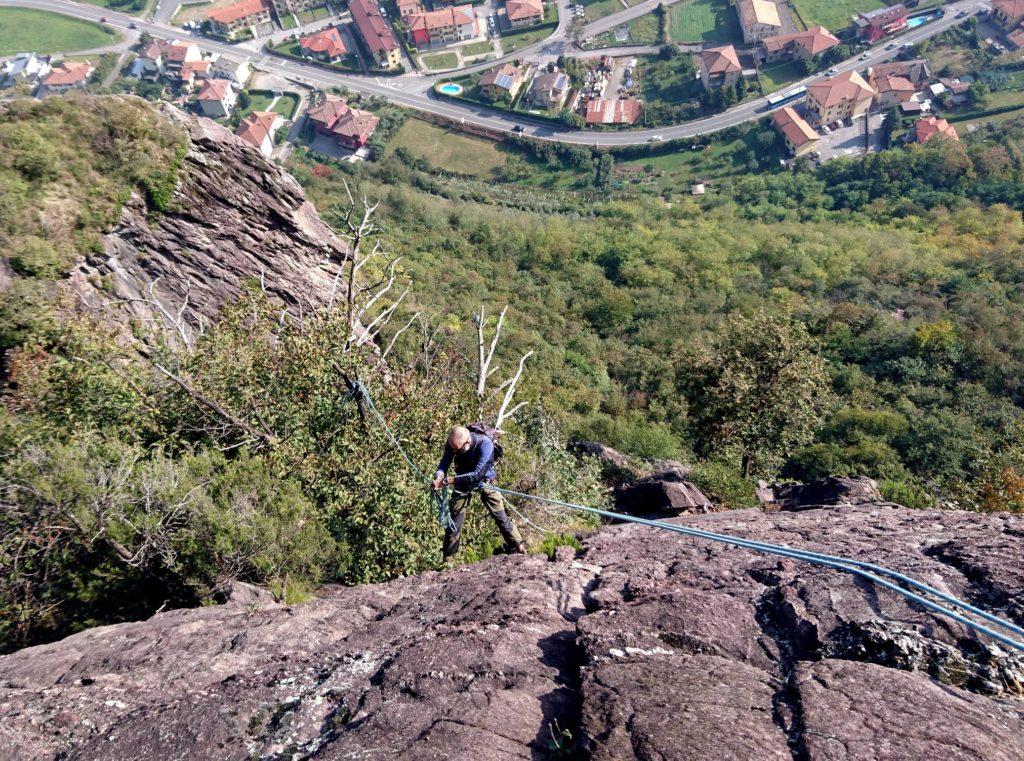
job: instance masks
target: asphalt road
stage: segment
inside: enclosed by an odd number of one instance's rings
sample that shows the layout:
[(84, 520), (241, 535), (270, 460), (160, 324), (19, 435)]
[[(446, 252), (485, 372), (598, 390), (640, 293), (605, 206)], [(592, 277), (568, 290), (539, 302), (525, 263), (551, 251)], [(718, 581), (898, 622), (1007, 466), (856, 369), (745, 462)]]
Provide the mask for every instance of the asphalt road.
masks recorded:
[[(749, 100), (718, 114), (668, 127), (617, 132), (597, 132), (565, 128), (482, 106), (443, 99), (433, 94), (432, 86), (440, 77), (421, 76), (415, 73), (394, 77), (334, 73), (313, 65), (240, 50), (233, 45), (203, 37), (195, 39), (203, 48), (234, 59), (247, 59), (263, 70), (315, 87), (343, 87), (363, 95), (383, 97), (398, 105), (447, 117), (457, 122), (507, 132), (520, 125), (524, 134), (533, 138), (600, 147), (636, 145), (660, 139), (665, 141), (715, 132), (765, 115), (769, 110), (765, 97)], [(187, 37), (182, 30), (165, 24), (142, 20), (107, 9), (65, 0), (0, 0), (0, 6), (19, 6), (51, 11), (95, 21), (104, 16), (109, 26), (124, 30), (134, 23), (139, 30), (161, 37)], [(863, 69), (894, 57), (900, 49), (887, 50), (889, 43), (913, 44), (943, 31), (964, 20), (955, 17), (960, 10), (975, 13), (987, 4), (978, 0), (959, 0), (946, 6), (944, 18), (884, 41), (871, 50), (867, 58), (852, 58), (834, 67), (840, 72)], [(542, 57), (556, 55), (565, 50), (569, 13), (561, 13), (560, 26), (553, 37), (507, 58), (520, 58), (529, 53)], [(816, 75), (788, 85), (786, 89), (809, 83), (821, 77)], [(493, 61), (465, 71), (494, 66)], [(559, 6), (569, 6), (572, 0), (559, 0)]]

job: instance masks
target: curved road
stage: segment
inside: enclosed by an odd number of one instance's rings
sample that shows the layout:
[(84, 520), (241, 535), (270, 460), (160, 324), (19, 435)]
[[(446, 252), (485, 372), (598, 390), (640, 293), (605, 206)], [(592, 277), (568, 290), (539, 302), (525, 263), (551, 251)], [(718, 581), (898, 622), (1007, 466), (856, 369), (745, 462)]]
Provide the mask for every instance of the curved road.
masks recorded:
[[(532, 138), (599, 147), (627, 146), (646, 143), (655, 138), (666, 140), (690, 137), (722, 130), (765, 115), (769, 110), (766, 98), (762, 97), (739, 104), (719, 114), (667, 127), (632, 131), (602, 132), (566, 128), (480, 105), (452, 101), (435, 96), (432, 91), (435, 82), (448, 76), (422, 76), (417, 73), (388, 77), (335, 73), (316, 66), (243, 50), (230, 44), (203, 37), (193, 39), (205, 49), (225, 55), (230, 59), (247, 58), (260, 69), (300, 83), (318, 87), (343, 87), (363, 95), (382, 97), (398, 105), (443, 116), (457, 122), (510, 133), (519, 125), (523, 134)], [(140, 19), (107, 9), (66, 0), (0, 0), (0, 6), (18, 6), (50, 11), (94, 21), (104, 17), (108, 26), (124, 30), (134, 23), (138, 29), (159, 37), (187, 37), (183, 30), (169, 25)], [(885, 49), (892, 42), (915, 44), (964, 20), (955, 17), (960, 10), (973, 14), (986, 5), (978, 0), (959, 0), (946, 6), (943, 18), (886, 41), (870, 50), (867, 58), (852, 58), (834, 67), (840, 72), (865, 68), (893, 57), (900, 51)], [(558, 29), (552, 38), (499, 60), (521, 58), (528, 53), (542, 57), (556, 56), (564, 52), (567, 44), (563, 38), (570, 14), (563, 11)], [(787, 89), (819, 79), (819, 74), (788, 85)], [(496, 62), (491, 61), (459, 72), (493, 67)], [(572, 0), (558, 0), (560, 6), (568, 6)]]

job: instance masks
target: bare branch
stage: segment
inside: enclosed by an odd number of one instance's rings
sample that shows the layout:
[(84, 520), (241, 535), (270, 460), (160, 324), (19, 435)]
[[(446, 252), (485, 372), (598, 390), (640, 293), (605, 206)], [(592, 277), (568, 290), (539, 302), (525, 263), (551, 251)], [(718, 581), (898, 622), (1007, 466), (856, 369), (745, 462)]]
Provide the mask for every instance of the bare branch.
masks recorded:
[(522, 405), (518, 405), (508, 412), (508, 407), (514, 395), (516, 388), (524, 369), (525, 362), (534, 352), (531, 350), (521, 357), (516, 372), (509, 383), (497, 415), (496, 420), (495, 427), (500, 430), (506, 418), (510, 417)]

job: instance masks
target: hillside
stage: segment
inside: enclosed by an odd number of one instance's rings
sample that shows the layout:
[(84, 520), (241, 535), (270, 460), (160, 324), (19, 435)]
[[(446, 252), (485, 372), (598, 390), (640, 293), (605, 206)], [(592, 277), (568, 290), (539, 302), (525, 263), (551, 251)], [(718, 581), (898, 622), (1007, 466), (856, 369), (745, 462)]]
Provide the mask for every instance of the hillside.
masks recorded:
[[(497, 558), (451, 571), (351, 589), (329, 589), (308, 603), (285, 606), (245, 599), (211, 608), (162, 612), (145, 621), (90, 630), (61, 641), (0, 657), (0, 738), (11, 759), (319, 758), (532, 759), (775, 758), (782, 759), (953, 758), (1017, 759), (1024, 755), (1024, 663), (950, 621), (934, 617), (846, 575), (634, 526), (602, 529), (586, 538), (579, 552), (563, 547), (552, 562), (543, 556)], [(777, 513), (738, 511), (685, 518), (686, 524), (885, 563), (1024, 622), (1021, 600), (1024, 518), (909, 510), (882, 503)]]

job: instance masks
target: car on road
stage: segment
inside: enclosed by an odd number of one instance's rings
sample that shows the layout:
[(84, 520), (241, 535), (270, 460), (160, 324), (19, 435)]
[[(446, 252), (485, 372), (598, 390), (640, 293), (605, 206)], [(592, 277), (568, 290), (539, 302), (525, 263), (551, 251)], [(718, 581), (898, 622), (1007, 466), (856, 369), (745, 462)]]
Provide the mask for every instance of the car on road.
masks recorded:
[(663, 140), (663, 136), (659, 135), (655, 135), (649, 138), (649, 142), (662, 142)]
[(107, 18), (105, 17), (100, 17), (99, 20), (100, 23), (107, 23)]
[(830, 134), (831, 130), (827, 125), (823, 125), (821, 128), (824, 133), (826, 134)]
[(838, 70), (834, 68), (830, 68), (826, 73), (826, 77), (830, 77), (835, 76), (838, 72)]
[(139, 28), (135, 22), (130, 22), (128, 26), (129, 30), (135, 30)]
[(512, 129), (512, 131), (516, 133), (520, 133), (524, 132), (524, 128), (523, 125), (517, 124)]
[(864, 53), (859, 57), (859, 60), (864, 61), (865, 61), (871, 57), (872, 53), (868, 51)]
[(967, 10), (963, 10), (956, 14), (956, 18), (965, 18), (968, 14)]

